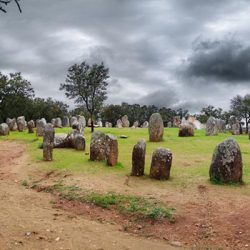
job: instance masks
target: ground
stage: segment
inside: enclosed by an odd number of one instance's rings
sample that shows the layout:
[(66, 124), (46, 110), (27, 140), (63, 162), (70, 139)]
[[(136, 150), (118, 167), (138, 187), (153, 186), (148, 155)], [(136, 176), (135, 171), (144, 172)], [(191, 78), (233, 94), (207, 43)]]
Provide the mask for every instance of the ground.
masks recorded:
[[(244, 164), (244, 185), (214, 185), (208, 181), (208, 169), (214, 147), (221, 140), (228, 137), (228, 134), (210, 138), (205, 137), (203, 132), (198, 132), (195, 138), (177, 138), (175, 129), (165, 131), (164, 141), (160, 144), (147, 142), (147, 159), (146, 176), (142, 178), (129, 177), (132, 145), (141, 137), (147, 136), (147, 130), (121, 130), (115, 129), (111, 132), (117, 135), (120, 133), (129, 134), (129, 139), (119, 140), (119, 164), (114, 168), (107, 167), (103, 162), (99, 163), (88, 162), (88, 148), (85, 153), (62, 149), (56, 149), (54, 153), (54, 162), (46, 163), (41, 160), (42, 152), (38, 147), (41, 140), (37, 141), (35, 136), (15, 132), (9, 137), (1, 137), (0, 144), (0, 239), (0, 249), (151, 249), (250, 249), (250, 207), (249, 172), (250, 164), (248, 138), (244, 136), (235, 137), (241, 146)], [(84, 189), (103, 193), (113, 191), (117, 193), (142, 196), (148, 199), (157, 200), (175, 208), (174, 217), (175, 221), (171, 222), (165, 219), (133, 221), (129, 218), (112, 209), (105, 209), (91, 205), (63, 199), (57, 196), (34, 189), (28, 188), (27, 183), (35, 183), (41, 185), (52, 185), (59, 182), (65, 185), (73, 185)], [(151, 152), (158, 146), (167, 146), (173, 151), (174, 159), (171, 174), (171, 179), (167, 181), (157, 181), (149, 179), (147, 175), (149, 170)], [(88, 142), (90, 134), (87, 130), (86, 136)]]

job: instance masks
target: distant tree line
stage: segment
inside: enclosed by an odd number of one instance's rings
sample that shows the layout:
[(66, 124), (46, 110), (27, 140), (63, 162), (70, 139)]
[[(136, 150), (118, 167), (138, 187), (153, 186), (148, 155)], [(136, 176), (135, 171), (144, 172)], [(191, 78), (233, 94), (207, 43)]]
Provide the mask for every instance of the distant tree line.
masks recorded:
[[(123, 115), (127, 115), (132, 127), (134, 121), (138, 121), (141, 125), (144, 121), (148, 121), (151, 114), (158, 111), (161, 115), (165, 126), (177, 116), (181, 119), (189, 116), (188, 110), (180, 109), (175, 110), (167, 107), (157, 107), (153, 105), (149, 105), (129, 104), (124, 102), (119, 105), (109, 104), (111, 105), (103, 105), (103, 101), (107, 99), (106, 90), (108, 74), (108, 70), (103, 64), (88, 66), (81, 64), (80, 67), (70, 68), (72, 71), (68, 76), (65, 84), (61, 84), (61, 88), (72, 97), (77, 96), (77, 107), (69, 112), (69, 107), (66, 103), (49, 98), (43, 98), (35, 97), (35, 93), (31, 83), (22, 77), (21, 73), (12, 73), (5, 75), (0, 72), (0, 122), (5, 122), (8, 117), (12, 118), (24, 115), (27, 120), (33, 119), (34, 120), (44, 117), (48, 122), (53, 118), (66, 116), (71, 116), (79, 114), (83, 115), (88, 119), (96, 120), (100, 117), (103, 123), (110, 122), (115, 126), (118, 119), (120, 119)], [(230, 116), (235, 115), (241, 123), (245, 125), (247, 134), (250, 120), (250, 94), (243, 96), (236, 96), (230, 100), (230, 110), (228, 111), (209, 105), (201, 109), (200, 113), (194, 115), (200, 122), (205, 123), (210, 116), (223, 119), (228, 123)], [(79, 80), (79, 73), (83, 78), (87, 77), (88, 81), (83, 82)], [(76, 89), (74, 86), (81, 83), (86, 87)], [(74, 73), (77, 68), (77, 74)], [(85, 97), (87, 102), (83, 101)], [(94, 86), (90, 86), (94, 82)]]
[(32, 87), (30, 82), (26, 80), (22, 77), (21, 73), (10, 73), (9, 75), (5, 75), (0, 72), (0, 122), (5, 122), (8, 117), (11, 118), (17, 117), (21, 115), (25, 116), (27, 120), (33, 119), (35, 120), (43, 117), (49, 121), (53, 118), (57, 117), (61, 117), (68, 114), (68, 105), (60, 101), (53, 100), (52, 98), (47, 98), (47, 99), (35, 97), (34, 89)]

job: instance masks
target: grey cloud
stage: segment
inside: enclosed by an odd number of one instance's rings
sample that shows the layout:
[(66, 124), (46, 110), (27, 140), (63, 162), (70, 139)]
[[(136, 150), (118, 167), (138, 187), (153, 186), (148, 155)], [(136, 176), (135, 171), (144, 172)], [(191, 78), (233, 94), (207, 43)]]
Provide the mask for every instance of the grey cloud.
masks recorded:
[(250, 80), (250, 46), (245, 46), (240, 42), (233, 39), (226, 40), (222, 40), (210, 41), (211, 40), (199, 41), (194, 46), (193, 54), (187, 61), (187, 66), (186, 73), (191, 76), (209, 78), (213, 77), (218, 79), (222, 81), (231, 82), (244, 82)]

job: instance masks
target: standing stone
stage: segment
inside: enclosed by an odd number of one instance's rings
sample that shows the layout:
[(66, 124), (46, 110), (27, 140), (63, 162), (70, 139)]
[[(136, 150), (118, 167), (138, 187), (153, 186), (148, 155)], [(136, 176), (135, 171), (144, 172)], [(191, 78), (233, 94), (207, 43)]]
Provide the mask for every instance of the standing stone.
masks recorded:
[(149, 121), (149, 140), (152, 142), (157, 142), (162, 141), (164, 132), (164, 127), (162, 118), (160, 114), (158, 113), (153, 113), (150, 118)]
[(240, 135), (240, 124), (238, 123), (234, 123), (236, 124), (232, 124), (231, 129), (232, 136), (233, 135)]
[(64, 116), (62, 120), (62, 126), (65, 127), (69, 127), (70, 125), (69, 118), (66, 116)]
[(54, 127), (55, 127), (56, 121), (56, 119), (54, 118), (52, 118), (51, 123), (53, 126)]
[(139, 126), (139, 121), (135, 121), (133, 124), (132, 128), (138, 128)]
[(117, 128), (122, 128), (122, 122), (119, 118), (117, 121)]
[(112, 123), (108, 122), (105, 122), (105, 127), (108, 128), (112, 128)]
[(140, 139), (142, 140), (139, 140), (135, 146), (134, 145), (132, 156), (132, 170), (131, 175), (134, 176), (143, 176), (144, 174), (145, 161), (146, 147), (146, 143), (144, 139)]
[(27, 124), (28, 129), (28, 133), (34, 133), (35, 124), (33, 120), (30, 120)]
[(58, 128), (62, 128), (62, 121), (60, 117), (57, 117), (55, 120), (55, 122), (54, 127)]
[(78, 115), (77, 116), (77, 120), (79, 124), (80, 132), (83, 132), (85, 127), (86, 127), (86, 120), (84, 116)]
[(220, 119), (216, 119), (216, 125), (219, 133), (225, 133), (226, 126), (226, 122), (224, 120)]
[(217, 135), (218, 134), (218, 130), (216, 120), (215, 118), (211, 116), (207, 121), (206, 126), (206, 135), (209, 136)]
[(39, 136), (43, 136), (44, 132), (45, 125), (47, 124), (45, 119), (43, 118), (39, 120), (37, 120), (36, 125), (36, 135)]
[(21, 132), (25, 129), (26, 125), (25, 117), (23, 116), (21, 116), (17, 118), (17, 121), (18, 131)]
[(167, 124), (168, 128), (171, 128), (172, 126), (172, 122), (168, 122)]
[(148, 121), (145, 121), (142, 126), (142, 128), (148, 128), (149, 124)]
[(14, 117), (13, 119), (7, 118), (6, 121), (7, 125), (8, 124), (10, 131), (16, 131), (17, 129), (17, 125), (16, 120)]
[(78, 150), (84, 151), (86, 146), (86, 142), (84, 136), (80, 133), (79, 133), (75, 136), (74, 141), (74, 147), (77, 151)]
[(117, 138), (113, 135), (111, 134), (107, 134), (106, 137), (106, 153), (107, 165), (110, 166), (115, 166), (117, 164), (118, 158), (118, 143)]
[(181, 122), (180, 116), (175, 116), (173, 119), (173, 126), (178, 127), (180, 126)]
[(106, 137), (104, 133), (99, 131), (97, 131), (92, 134), (90, 146), (90, 160), (95, 161), (95, 160), (99, 161), (107, 159), (106, 158)]
[(53, 148), (55, 132), (54, 128), (52, 124), (49, 123), (45, 125), (43, 139), (43, 157), (44, 161), (52, 161), (53, 159)]
[(172, 162), (172, 154), (170, 150), (165, 148), (157, 148), (153, 153), (152, 158), (150, 172), (150, 177), (156, 179), (169, 179), (170, 175), (170, 171)]
[(103, 124), (101, 120), (98, 120), (97, 123), (98, 128), (99, 127), (103, 127)]
[(70, 118), (70, 125), (72, 128), (74, 124), (78, 122), (77, 119), (78, 118), (74, 116)]
[(0, 124), (0, 135), (4, 135), (3, 136), (9, 135), (9, 131), (10, 131), (9, 127), (7, 123), (4, 123)]
[(121, 118), (122, 123), (122, 127), (126, 127), (125, 128), (130, 126), (130, 121), (129, 123), (128, 117), (129, 116), (125, 115)]
[(179, 132), (179, 137), (185, 137), (194, 136), (194, 129), (193, 125), (188, 123), (188, 122), (185, 123), (180, 125)]
[(241, 182), (242, 180), (242, 169), (243, 165), (242, 162), (242, 158), (240, 148), (238, 144), (234, 139), (230, 138), (217, 145), (215, 149), (210, 167), (209, 176), (210, 174), (210, 180), (214, 181), (225, 182), (223, 183), (237, 182)]

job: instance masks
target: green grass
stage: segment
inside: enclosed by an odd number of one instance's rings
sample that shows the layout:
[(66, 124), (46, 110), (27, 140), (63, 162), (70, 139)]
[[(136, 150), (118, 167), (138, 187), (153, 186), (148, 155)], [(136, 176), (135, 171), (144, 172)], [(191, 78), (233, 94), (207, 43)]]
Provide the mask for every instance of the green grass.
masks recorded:
[[(90, 192), (82, 189), (76, 186), (66, 186), (60, 182), (50, 186), (48, 186), (43, 189), (43, 191), (54, 194), (59, 194), (61, 198), (66, 199), (70, 201), (79, 201), (85, 203), (89, 203), (101, 207), (105, 209), (109, 209), (114, 208), (122, 213), (132, 215), (138, 219), (143, 218), (158, 219), (165, 218), (173, 222), (174, 221), (173, 216), (174, 208), (168, 207), (164, 204), (160, 202), (156, 201), (152, 201), (141, 196), (137, 196), (118, 194), (114, 192), (109, 192), (104, 194), (96, 192)], [(31, 187), (32, 188), (39, 188), (39, 184)]]
[[(144, 177), (145, 181), (149, 181), (147, 177), (149, 173), (152, 152), (158, 147), (165, 147), (171, 149), (173, 157), (170, 180), (165, 182), (150, 180), (155, 182), (158, 186), (166, 187), (167, 185), (176, 186), (186, 186), (201, 183), (205, 183), (209, 181), (209, 174), (208, 174), (213, 152), (216, 145), (227, 138), (232, 137), (239, 143), (242, 153), (244, 166), (243, 169), (243, 180), (246, 185), (250, 184), (250, 142), (247, 135), (232, 136), (228, 133), (215, 136), (205, 136), (205, 130), (195, 130), (195, 137), (178, 137), (178, 128), (165, 128), (164, 139), (162, 142), (154, 143), (148, 141), (148, 129), (137, 129), (125, 128), (121, 129), (113, 128), (100, 128), (96, 129), (104, 132), (113, 134), (118, 137), (123, 134), (128, 136), (127, 140), (118, 138), (119, 150), (119, 163), (114, 167), (107, 166), (105, 162), (95, 162), (89, 161), (89, 148), (91, 133), (89, 128), (85, 128), (86, 144), (86, 152), (77, 151), (73, 149), (54, 149), (54, 162), (43, 162), (42, 157), (42, 150), (38, 148), (43, 139), (35, 137), (35, 134), (28, 134), (27, 131), (23, 132), (13, 132), (8, 136), (4, 137), (0, 137), (0, 141), (5, 139), (12, 140), (25, 141), (28, 146), (28, 151), (33, 162), (37, 162), (41, 168), (48, 169), (64, 169), (83, 173), (83, 174), (99, 176), (111, 175), (123, 177), (131, 173), (131, 159), (133, 146), (139, 139), (144, 138), (147, 142), (145, 171), (146, 177)], [(69, 132), (71, 128), (64, 128), (60, 129), (56, 129), (56, 132), (63, 133)]]

